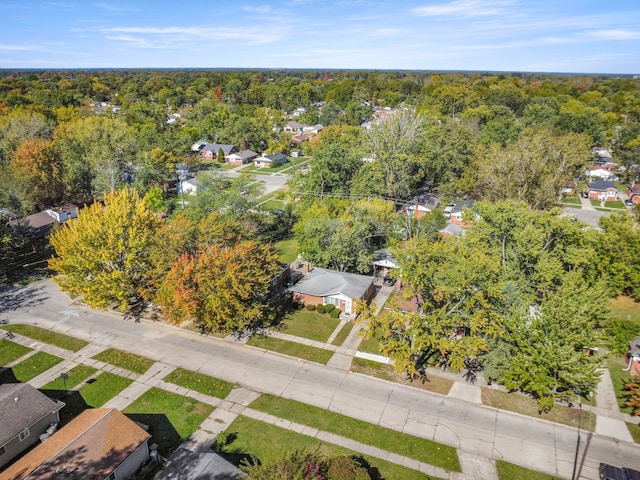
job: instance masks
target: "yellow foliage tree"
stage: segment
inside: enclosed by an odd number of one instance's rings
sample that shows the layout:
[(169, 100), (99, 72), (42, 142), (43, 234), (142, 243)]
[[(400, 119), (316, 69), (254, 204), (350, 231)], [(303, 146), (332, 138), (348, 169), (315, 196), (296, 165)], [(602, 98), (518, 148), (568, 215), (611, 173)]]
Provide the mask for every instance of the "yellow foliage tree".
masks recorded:
[(140, 302), (141, 293), (149, 280), (151, 266), (150, 251), (158, 226), (158, 220), (135, 191), (127, 189), (105, 195), (104, 205), (98, 202), (80, 211), (77, 219), (66, 223), (51, 234), (51, 243), (57, 255), (49, 261), (49, 268), (58, 273), (54, 280), (62, 289), (72, 295), (82, 295), (85, 302), (92, 307), (103, 309), (115, 303), (123, 312)]

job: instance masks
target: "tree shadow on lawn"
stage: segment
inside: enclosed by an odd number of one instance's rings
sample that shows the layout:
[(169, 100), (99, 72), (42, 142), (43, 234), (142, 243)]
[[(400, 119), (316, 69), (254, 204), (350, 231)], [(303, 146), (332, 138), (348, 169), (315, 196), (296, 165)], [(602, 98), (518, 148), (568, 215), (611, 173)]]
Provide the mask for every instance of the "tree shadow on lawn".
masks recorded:
[(65, 425), (86, 410), (94, 407), (87, 404), (78, 390), (41, 390), (40, 391), (47, 396), (52, 399), (61, 401), (65, 403), (65, 407), (60, 410), (60, 420), (61, 426)]
[(0, 313), (11, 312), (23, 307), (32, 307), (42, 303), (49, 298), (45, 293), (44, 288), (31, 285), (25, 286), (0, 286)]
[(176, 431), (171, 422), (166, 415), (162, 414), (127, 413), (126, 416), (130, 419), (135, 422), (149, 427), (147, 431), (152, 436), (150, 442), (158, 444), (158, 451), (163, 457), (168, 458), (175, 449), (179, 446), (182, 441), (180, 434)]
[(15, 376), (14, 371), (13, 373), (13, 368), (6, 368), (2, 367), (4, 368), (0, 368), (0, 385), (6, 384), (17, 383), (21, 383)]

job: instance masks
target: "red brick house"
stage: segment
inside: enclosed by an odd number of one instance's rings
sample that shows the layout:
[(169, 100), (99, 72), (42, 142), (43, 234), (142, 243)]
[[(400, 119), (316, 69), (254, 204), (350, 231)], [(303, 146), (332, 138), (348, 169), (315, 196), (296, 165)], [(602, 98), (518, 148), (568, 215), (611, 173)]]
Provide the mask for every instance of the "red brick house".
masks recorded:
[(373, 277), (315, 267), (308, 273), (295, 285), (288, 289), (293, 293), (294, 300), (307, 305), (322, 305), (333, 304), (343, 312), (349, 319), (354, 319), (357, 315), (355, 309), (356, 301), (361, 300), (368, 301), (372, 298), (375, 291)]
[(595, 180), (588, 183), (588, 198), (603, 201), (614, 201), (618, 199), (618, 192), (615, 184), (610, 181), (604, 180)]

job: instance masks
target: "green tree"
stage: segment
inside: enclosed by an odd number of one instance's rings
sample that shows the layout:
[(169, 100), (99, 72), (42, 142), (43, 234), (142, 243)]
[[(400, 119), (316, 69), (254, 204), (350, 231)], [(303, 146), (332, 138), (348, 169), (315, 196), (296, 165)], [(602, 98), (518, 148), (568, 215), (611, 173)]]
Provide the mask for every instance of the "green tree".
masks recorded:
[(609, 217), (601, 217), (600, 224), (604, 231), (600, 237), (599, 250), (601, 259), (600, 266), (608, 278), (608, 284), (611, 295), (618, 295), (623, 293), (633, 296), (636, 300), (640, 300), (640, 226), (625, 212), (615, 212)]
[(499, 379), (507, 388), (520, 390), (531, 394), (538, 399), (539, 411), (549, 411), (556, 400), (573, 400), (576, 395), (584, 396), (594, 392), (600, 376), (598, 369), (602, 362), (601, 357), (587, 354), (588, 349), (599, 344), (600, 339), (598, 333), (606, 312), (606, 299), (604, 285), (588, 285), (582, 277), (582, 272), (576, 270), (565, 275), (559, 288), (545, 295), (540, 303), (520, 310), (507, 317), (505, 324), (506, 332), (503, 338), (513, 350), (509, 365)]
[(96, 203), (80, 211), (77, 220), (67, 223), (51, 234), (51, 243), (55, 250), (56, 256), (49, 260), (49, 267), (59, 275), (53, 279), (65, 291), (73, 296), (82, 295), (85, 302), (92, 307), (104, 309), (115, 303), (123, 312), (140, 302), (143, 290), (147, 285), (151, 268), (150, 251), (158, 226), (157, 218), (135, 191), (124, 189), (119, 192), (113, 192), (105, 196), (104, 205)]
[(561, 190), (568, 181), (572, 180), (585, 169), (592, 158), (588, 137), (577, 134), (562, 134), (545, 128), (525, 131), (517, 142), (504, 148), (494, 145), (477, 159), (478, 193), (485, 199), (493, 201), (509, 199), (524, 201), (534, 208), (539, 209), (548, 208), (556, 204), (561, 197)]
[(424, 237), (416, 237), (405, 243), (401, 255), (396, 256), (400, 261), (402, 271), (401, 278), (403, 284), (407, 286), (400, 297), (401, 302), (413, 301), (417, 308), (416, 312), (406, 315), (399, 310), (392, 311), (390, 315), (371, 317), (369, 334), (381, 336), (381, 349), (383, 353), (393, 359), (396, 369), (412, 378), (423, 375), (423, 367), (429, 365), (450, 367), (456, 370), (464, 369), (469, 358), (475, 358), (487, 348), (485, 338), (499, 335), (501, 328), (501, 319), (494, 305), (502, 303), (500, 271), (499, 261), (494, 257), (464, 242), (449, 238), (431, 241)]

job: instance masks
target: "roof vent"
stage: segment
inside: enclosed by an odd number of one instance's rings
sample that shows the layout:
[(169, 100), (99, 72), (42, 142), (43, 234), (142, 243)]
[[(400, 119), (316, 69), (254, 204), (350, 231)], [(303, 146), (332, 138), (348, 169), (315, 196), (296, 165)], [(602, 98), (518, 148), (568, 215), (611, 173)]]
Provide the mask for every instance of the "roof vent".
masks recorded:
[(14, 402), (18, 402), (20, 399), (20, 397), (16, 395), (14, 398)]

